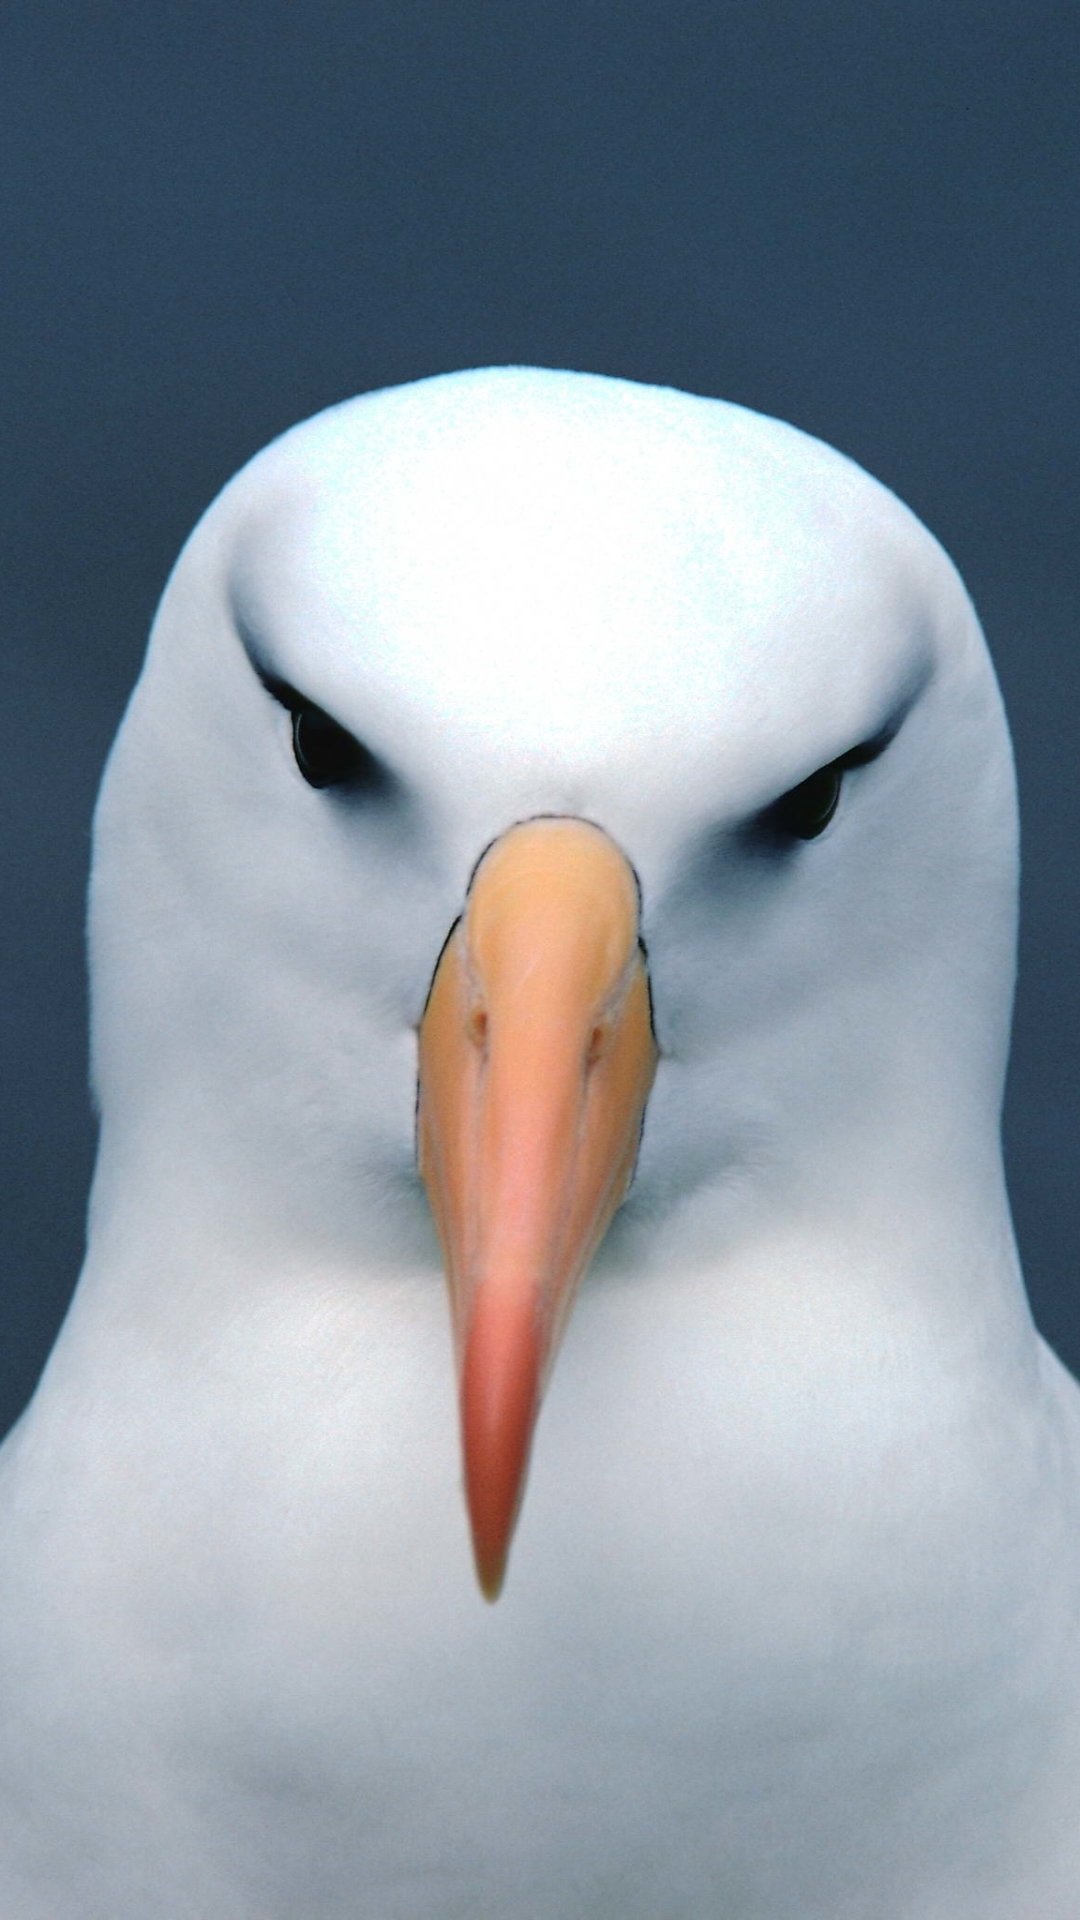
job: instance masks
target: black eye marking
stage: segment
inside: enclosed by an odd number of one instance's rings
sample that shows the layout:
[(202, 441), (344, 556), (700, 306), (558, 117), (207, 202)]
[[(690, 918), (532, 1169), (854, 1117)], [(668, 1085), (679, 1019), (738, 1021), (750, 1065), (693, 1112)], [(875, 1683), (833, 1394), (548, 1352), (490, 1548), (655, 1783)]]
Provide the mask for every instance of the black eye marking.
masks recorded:
[(834, 816), (840, 799), (844, 769), (841, 763), (833, 762), (819, 769), (776, 801), (768, 811), (765, 823), (775, 831), (805, 841), (815, 838), (822, 833)]
[(807, 841), (817, 838), (831, 822), (839, 804), (845, 772), (850, 768), (865, 765), (879, 756), (893, 734), (887, 732), (861, 744), (815, 771), (769, 806), (760, 817), (760, 822), (769, 832), (793, 839)]
[(291, 715), (293, 752), (297, 767), (307, 783), (315, 789), (346, 788), (353, 792), (386, 795), (394, 785), (392, 775), (366, 746), (322, 709), (286, 683), (275, 679), (263, 678), (267, 690)]
[(374, 757), (364, 745), (317, 706), (306, 703), (293, 708), (292, 719), (293, 750), (297, 765), (305, 780), (315, 789), (345, 785), (370, 787), (379, 782), (381, 771)]

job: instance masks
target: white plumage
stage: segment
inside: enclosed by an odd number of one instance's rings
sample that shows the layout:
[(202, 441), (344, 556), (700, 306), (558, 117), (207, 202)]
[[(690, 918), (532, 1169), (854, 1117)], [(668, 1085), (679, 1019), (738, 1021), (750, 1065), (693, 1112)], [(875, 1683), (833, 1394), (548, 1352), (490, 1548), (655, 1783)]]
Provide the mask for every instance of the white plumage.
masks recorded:
[[(790, 428), (723, 404), (586, 376), (506, 369), (447, 377), (348, 403), (291, 432), (246, 467), (198, 526), (170, 581), (98, 806), (91, 898), (94, 1075), (103, 1124), (84, 1277), (36, 1398), (0, 1457), (0, 1911), (22, 1920), (930, 1920), (1074, 1920), (1080, 1909), (1080, 1398), (1032, 1329), (1013, 1246), (997, 1134), (1013, 975), (1016, 856), (1012, 765), (998, 694), (975, 616), (950, 562), (908, 511), (848, 461)], [(477, 1593), (461, 1496), (453, 1359), (438, 1250), (415, 1165), (416, 1031), (435, 964), (485, 846), (533, 814), (577, 815), (604, 827), (638, 874), (660, 1057), (634, 1187), (582, 1289), (544, 1411), (505, 1596), (491, 1609)], [(286, 709), (265, 684), (326, 711), (378, 758), (382, 783), (318, 790), (300, 777)], [(770, 827), (777, 799), (840, 758), (850, 763), (832, 824), (805, 842)]]

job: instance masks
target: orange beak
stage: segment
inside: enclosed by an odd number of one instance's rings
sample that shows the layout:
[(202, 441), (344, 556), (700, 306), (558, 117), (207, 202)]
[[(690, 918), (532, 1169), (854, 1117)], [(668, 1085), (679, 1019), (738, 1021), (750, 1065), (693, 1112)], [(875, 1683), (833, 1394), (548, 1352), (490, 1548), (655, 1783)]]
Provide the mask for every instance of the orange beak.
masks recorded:
[(513, 827), (488, 850), (475, 873), (463, 915), (450, 934), (436, 970), (420, 1030), (418, 1156), (446, 1262), (459, 1371), (465, 1486), (479, 1583), (491, 1601), (501, 1589), (544, 1385), (579, 1281), (630, 1184), (656, 1061), (647, 975), (639, 939), (637, 883), (624, 856), (603, 831), (576, 818), (540, 818)]

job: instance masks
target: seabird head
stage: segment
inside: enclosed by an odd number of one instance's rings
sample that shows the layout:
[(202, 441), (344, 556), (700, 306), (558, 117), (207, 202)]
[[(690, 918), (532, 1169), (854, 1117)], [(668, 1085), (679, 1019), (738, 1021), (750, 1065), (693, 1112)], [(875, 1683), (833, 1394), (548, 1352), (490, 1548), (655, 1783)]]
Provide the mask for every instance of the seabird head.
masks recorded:
[(1016, 855), (1012, 767), (999, 698), (974, 612), (947, 557), (907, 509), (848, 460), (792, 428), (727, 404), (590, 376), (502, 368), (439, 378), (348, 402), (295, 429), (250, 462), (192, 534), (168, 585), (98, 807), (92, 890), (93, 1054), (104, 1131), (94, 1202), (163, 1184), (255, 1268), (332, 1261), (401, 1272), (433, 1258), (425, 1180), (449, 1273), (459, 1358), (468, 1492), (481, 1582), (499, 1587), (544, 1380), (577, 1283), (638, 1170), (607, 1247), (626, 1266), (713, 1260), (781, 1214), (874, 1210), (885, 1191), (928, 1206), (945, 1164), (958, 1191), (984, 1184), (994, 1166), (1011, 990)]

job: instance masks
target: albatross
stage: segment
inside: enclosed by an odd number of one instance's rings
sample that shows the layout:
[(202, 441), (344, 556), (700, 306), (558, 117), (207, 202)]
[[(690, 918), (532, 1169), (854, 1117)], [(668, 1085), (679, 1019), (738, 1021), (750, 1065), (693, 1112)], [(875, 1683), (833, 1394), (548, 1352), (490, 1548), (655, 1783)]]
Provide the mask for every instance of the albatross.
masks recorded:
[(505, 368), (438, 377), (348, 402), (285, 434), (233, 479), (193, 532), (168, 583), (96, 810), (91, 888), (92, 1078), (102, 1123), (82, 1280), (35, 1397), (0, 1456), (0, 1909), (8, 1920), (905, 1920), (1075, 1920), (1080, 1910), (1080, 1394), (1032, 1326), (1010, 1225), (998, 1133), (1014, 967), (1017, 826), (1008, 731), (978, 620), (949, 558), (908, 510), (849, 460), (793, 428), (729, 404), (594, 376)]

